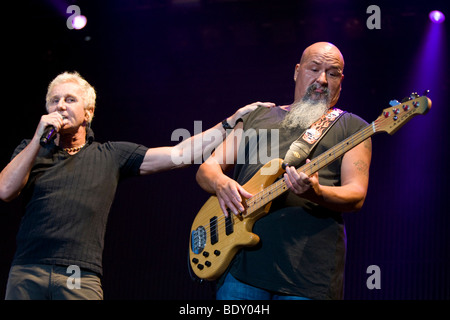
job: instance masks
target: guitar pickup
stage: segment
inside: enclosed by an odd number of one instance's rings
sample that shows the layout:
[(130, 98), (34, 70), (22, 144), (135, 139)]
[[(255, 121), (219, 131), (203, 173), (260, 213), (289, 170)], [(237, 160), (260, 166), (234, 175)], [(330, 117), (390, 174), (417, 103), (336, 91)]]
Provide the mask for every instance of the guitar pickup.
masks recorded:
[(234, 232), (234, 220), (232, 216), (233, 215), (229, 215), (229, 216), (225, 218), (225, 232), (227, 236)]
[(217, 221), (217, 216), (215, 216), (210, 219), (210, 233), (211, 245), (213, 245), (218, 242), (218, 238)]

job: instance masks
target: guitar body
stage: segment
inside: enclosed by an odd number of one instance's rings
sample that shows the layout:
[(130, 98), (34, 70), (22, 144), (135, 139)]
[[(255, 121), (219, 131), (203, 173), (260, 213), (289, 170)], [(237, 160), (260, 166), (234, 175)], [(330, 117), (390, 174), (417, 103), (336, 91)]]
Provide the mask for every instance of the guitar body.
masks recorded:
[[(210, 280), (215, 280), (224, 272), (233, 258), (240, 248), (248, 246), (254, 246), (259, 242), (259, 238), (256, 234), (252, 233), (252, 229), (255, 222), (269, 211), (271, 202), (262, 207), (252, 212), (246, 212), (237, 216), (230, 212), (229, 218), (225, 218), (216, 196), (211, 196), (199, 211), (192, 225), (189, 249), (189, 258), (192, 269), (199, 278)], [(242, 188), (253, 194), (258, 193), (273, 183), (284, 171), (281, 167), (282, 159), (274, 159), (262, 167)]]

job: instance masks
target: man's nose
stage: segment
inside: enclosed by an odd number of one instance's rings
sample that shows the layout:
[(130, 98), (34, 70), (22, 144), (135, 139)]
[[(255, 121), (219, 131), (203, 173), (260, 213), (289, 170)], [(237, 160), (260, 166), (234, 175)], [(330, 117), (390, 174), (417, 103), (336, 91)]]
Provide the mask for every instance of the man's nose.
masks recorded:
[(57, 110), (66, 110), (66, 107), (64, 99), (60, 99), (57, 106)]
[(321, 72), (317, 80), (318, 83), (322, 85), (327, 85), (327, 81), (326, 72), (324, 71), (325, 72)]

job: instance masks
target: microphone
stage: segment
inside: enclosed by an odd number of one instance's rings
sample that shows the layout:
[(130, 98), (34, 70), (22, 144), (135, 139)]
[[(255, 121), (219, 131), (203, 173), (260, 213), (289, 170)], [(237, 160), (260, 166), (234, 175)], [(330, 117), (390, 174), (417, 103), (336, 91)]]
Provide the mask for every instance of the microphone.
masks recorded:
[(40, 142), (41, 146), (45, 146), (47, 144), (54, 138), (55, 138), (57, 132), (54, 126), (50, 125), (44, 129), (44, 132), (42, 136), (41, 137)]

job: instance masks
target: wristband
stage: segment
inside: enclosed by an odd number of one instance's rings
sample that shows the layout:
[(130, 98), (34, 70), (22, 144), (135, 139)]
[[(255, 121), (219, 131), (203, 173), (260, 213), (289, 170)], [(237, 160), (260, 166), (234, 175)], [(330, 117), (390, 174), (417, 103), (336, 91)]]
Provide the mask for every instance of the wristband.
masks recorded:
[[(227, 129), (232, 129), (235, 127), (231, 127), (231, 126), (227, 121), (225, 118), (222, 122), (222, 126), (226, 132)], [(243, 122), (243, 120), (244, 119), (240, 118), (236, 121), (235, 126), (240, 122)]]
[(227, 129), (233, 129), (233, 127), (231, 127), (229, 123), (228, 123), (226, 119), (225, 118), (222, 122), (222, 126), (226, 132)]

